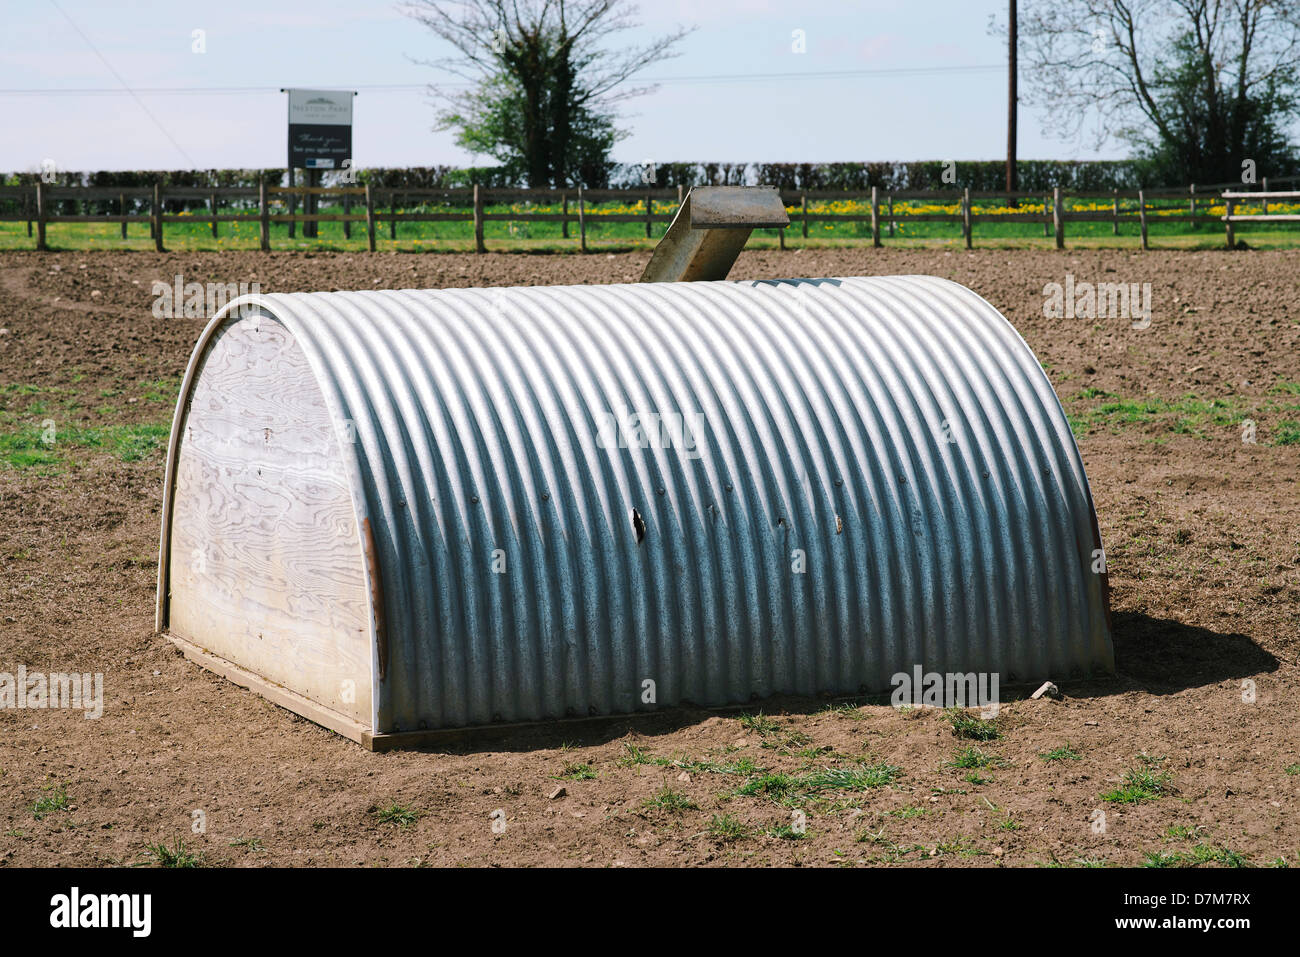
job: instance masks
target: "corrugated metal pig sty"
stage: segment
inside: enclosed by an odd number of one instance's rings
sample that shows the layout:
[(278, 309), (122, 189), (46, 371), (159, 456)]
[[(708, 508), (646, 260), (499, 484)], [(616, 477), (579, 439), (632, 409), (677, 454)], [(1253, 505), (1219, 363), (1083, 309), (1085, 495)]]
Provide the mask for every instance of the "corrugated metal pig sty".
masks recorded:
[(372, 746), (386, 734), (664, 708), (744, 702), (758, 695), (884, 692), (898, 671), (997, 672), (1004, 683), (1113, 671), (1103, 576), (1092, 571), (1100, 543), (1084, 468), (1058, 400), (1028, 346), (994, 308), (964, 287), (928, 276), (253, 296), (235, 302), (206, 327), (186, 373), (168, 454), (157, 622), (190, 656), (316, 721)]

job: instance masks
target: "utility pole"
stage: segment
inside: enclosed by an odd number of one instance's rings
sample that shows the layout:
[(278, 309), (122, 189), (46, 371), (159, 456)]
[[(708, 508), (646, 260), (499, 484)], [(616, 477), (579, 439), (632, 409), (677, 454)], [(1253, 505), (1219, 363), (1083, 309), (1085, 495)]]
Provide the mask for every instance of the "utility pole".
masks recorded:
[[(1008, 50), (1008, 112), (1006, 178), (1006, 191), (1012, 195), (1018, 189), (1017, 150), (1018, 69), (1017, 62), (1018, 33), (1017, 28), (1017, 0), (1009, 0)], [(1008, 197), (1010, 206), (1014, 207), (1019, 204), (1013, 195)]]

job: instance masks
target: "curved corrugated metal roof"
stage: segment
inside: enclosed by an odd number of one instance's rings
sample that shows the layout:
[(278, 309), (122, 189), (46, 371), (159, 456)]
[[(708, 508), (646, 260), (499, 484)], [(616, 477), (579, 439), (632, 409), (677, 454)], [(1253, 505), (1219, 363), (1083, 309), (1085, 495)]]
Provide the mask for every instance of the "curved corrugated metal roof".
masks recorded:
[[(245, 298), (284, 324), (303, 348), (337, 417), (344, 455), (352, 454), (358, 521), (370, 520), (381, 569), (384, 637), (376, 653), (375, 730), (390, 731), (647, 709), (643, 681), (654, 681), (657, 704), (723, 704), (776, 693), (880, 691), (899, 671), (998, 672), (1005, 683), (1113, 669), (1103, 578), (1091, 571), (1098, 539), (1086, 477), (1069, 426), (1047, 378), (1025, 342), (993, 307), (963, 286), (931, 277), (869, 278), (268, 295)], [(608, 417), (674, 412), (701, 424), (694, 450), (678, 442), (610, 448)], [(164, 568), (160, 585), (160, 628), (166, 622)]]

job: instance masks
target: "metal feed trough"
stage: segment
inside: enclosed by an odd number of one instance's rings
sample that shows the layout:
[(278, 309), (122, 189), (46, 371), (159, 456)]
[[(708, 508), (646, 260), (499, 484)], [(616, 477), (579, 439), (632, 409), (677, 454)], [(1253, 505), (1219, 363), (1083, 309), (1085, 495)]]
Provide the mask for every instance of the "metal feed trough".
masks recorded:
[(1039, 363), (1009, 322), (971, 290), (935, 277), (896, 277), (720, 282), (753, 228), (788, 222), (775, 190), (711, 188), (691, 192), (637, 285), (253, 295), (234, 301), (203, 330), (183, 380), (166, 466), (156, 625), (192, 659), (372, 749), (414, 742), (437, 729), (644, 711), (677, 704), (721, 705), (769, 695), (880, 692), (898, 672), (997, 673), (1005, 683), (1112, 671), (1113, 659), (1098, 528), (1085, 474), (1065, 416)]

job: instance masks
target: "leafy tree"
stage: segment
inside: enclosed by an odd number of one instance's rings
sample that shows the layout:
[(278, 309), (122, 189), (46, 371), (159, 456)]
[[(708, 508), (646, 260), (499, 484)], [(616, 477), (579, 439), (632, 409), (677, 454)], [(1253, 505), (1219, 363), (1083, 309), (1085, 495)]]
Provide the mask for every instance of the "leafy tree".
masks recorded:
[(1300, 113), (1300, 0), (1029, 0), (1019, 28), (1031, 101), (1050, 110), (1049, 124), (1066, 137), (1079, 135), (1089, 117), (1096, 117), (1098, 140), (1114, 137), (1131, 145), (1146, 160), (1151, 179), (1172, 183), (1214, 183), (1241, 180), (1244, 161), (1251, 161), (1261, 174), (1294, 166), (1287, 130)]
[(509, 172), (530, 186), (601, 185), (608, 175), (610, 149), (625, 134), (615, 127), (615, 103), (651, 91), (653, 87), (629, 87), (626, 82), (648, 65), (675, 55), (673, 48), (687, 31), (681, 28), (638, 47), (611, 48), (610, 37), (636, 26), (627, 0), (418, 0), (402, 9), (456, 49), (458, 55), (429, 63), (470, 82), (467, 90), (452, 92), (432, 85), (431, 91), (439, 105), (438, 128), (455, 130), (458, 144), (472, 152), (494, 156)]

